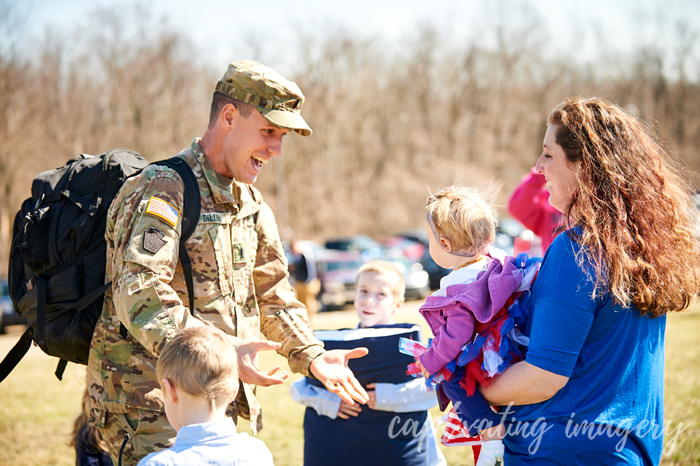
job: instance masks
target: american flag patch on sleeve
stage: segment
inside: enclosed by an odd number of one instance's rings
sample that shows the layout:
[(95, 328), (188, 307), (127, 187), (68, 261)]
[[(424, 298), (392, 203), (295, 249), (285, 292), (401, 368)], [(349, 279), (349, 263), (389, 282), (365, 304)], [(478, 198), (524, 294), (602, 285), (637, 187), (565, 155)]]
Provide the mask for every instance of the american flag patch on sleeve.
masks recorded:
[(167, 202), (156, 197), (152, 196), (149, 201), (145, 213), (153, 215), (165, 221), (173, 227), (176, 227), (180, 213), (178, 209), (177, 209)]

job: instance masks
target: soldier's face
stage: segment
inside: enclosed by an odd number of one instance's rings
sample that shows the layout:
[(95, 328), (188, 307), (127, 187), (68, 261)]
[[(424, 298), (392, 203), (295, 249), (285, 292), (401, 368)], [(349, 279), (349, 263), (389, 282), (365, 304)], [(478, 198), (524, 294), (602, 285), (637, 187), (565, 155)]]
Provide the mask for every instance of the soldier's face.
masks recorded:
[(282, 138), (291, 131), (275, 126), (262, 116), (257, 110), (252, 112), (247, 118), (234, 109), (231, 119), (231, 130), (228, 134), (224, 143), (224, 160), (225, 172), (220, 174), (246, 184), (253, 184), (263, 167), (273, 156), (282, 155)]

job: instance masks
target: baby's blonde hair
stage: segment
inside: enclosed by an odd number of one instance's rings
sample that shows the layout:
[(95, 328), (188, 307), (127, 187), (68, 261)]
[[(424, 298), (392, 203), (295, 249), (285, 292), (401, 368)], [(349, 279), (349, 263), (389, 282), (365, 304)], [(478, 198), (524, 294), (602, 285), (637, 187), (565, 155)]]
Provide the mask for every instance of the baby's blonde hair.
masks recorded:
[(358, 282), (361, 275), (368, 272), (374, 272), (381, 275), (393, 276), (395, 278), (391, 287), (391, 291), (392, 295), (396, 301), (403, 302), (405, 293), (405, 281), (403, 276), (396, 266), (387, 261), (379, 260), (373, 260), (366, 263), (358, 269), (357, 278)]
[(211, 326), (198, 327), (187, 328), (178, 332), (165, 346), (161, 352), (157, 364), (157, 375), (159, 381), (166, 379), (190, 395), (207, 398), (213, 411), (216, 407), (216, 398), (223, 395), (235, 397), (239, 387), (237, 364), (237, 352), (228, 335), (219, 329)]
[(456, 251), (463, 251), (470, 254), (476, 254), (482, 247), (495, 240), (495, 227), (497, 219), (497, 212), (492, 201), (499, 186), (491, 186), (487, 191), (480, 191), (474, 188), (455, 186), (450, 186), (430, 196), (427, 201), (427, 222), (432, 221), (437, 240), (443, 237), (449, 240), (452, 244), (452, 249)]

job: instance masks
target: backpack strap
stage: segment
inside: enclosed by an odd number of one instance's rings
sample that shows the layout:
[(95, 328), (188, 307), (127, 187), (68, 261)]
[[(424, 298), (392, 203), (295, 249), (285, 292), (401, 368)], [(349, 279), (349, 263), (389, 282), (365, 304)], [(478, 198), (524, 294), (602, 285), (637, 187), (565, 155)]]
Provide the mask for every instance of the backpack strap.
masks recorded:
[[(199, 188), (199, 184), (191, 168), (184, 159), (174, 155), (172, 158), (155, 162), (151, 165), (165, 166), (172, 169), (180, 175), (184, 185), (182, 224), (179, 246), (179, 259), (183, 268), (189, 299), (189, 306), (191, 313), (194, 308), (194, 294), (192, 264), (186, 249), (186, 242), (194, 232), (198, 223), (201, 209), (201, 196)], [(128, 331), (124, 325), (120, 324), (119, 332), (122, 338), (127, 338)]]
[(176, 156), (169, 159), (155, 162), (154, 165), (166, 166), (177, 172), (180, 176), (184, 185), (184, 201), (182, 227), (179, 248), (179, 258), (182, 265), (189, 297), (190, 310), (194, 311), (194, 295), (192, 265), (186, 250), (185, 243), (191, 236), (194, 232), (198, 223), (201, 209), (201, 197), (199, 188), (199, 184), (191, 168), (186, 161)]
[(2, 382), (11, 372), (28, 351), (31, 346), (33, 339), (32, 332), (33, 334), (32, 327), (28, 327), (19, 340), (6, 356), (0, 364), (0, 382)]

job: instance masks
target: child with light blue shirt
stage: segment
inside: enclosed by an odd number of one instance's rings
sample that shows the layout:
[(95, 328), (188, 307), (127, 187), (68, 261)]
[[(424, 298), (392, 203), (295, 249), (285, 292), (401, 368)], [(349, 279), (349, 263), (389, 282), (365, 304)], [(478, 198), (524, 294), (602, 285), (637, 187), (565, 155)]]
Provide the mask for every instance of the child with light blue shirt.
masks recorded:
[(239, 387), (236, 350), (228, 337), (223, 331), (211, 326), (203, 326), (184, 329), (165, 345), (157, 364), (157, 374), (164, 394), (165, 410), (168, 421), (178, 433), (172, 448), (147, 455), (137, 466), (233, 465), (238, 466), (273, 466), (273, 457), (263, 441), (238, 432), (232, 418), (226, 416), (226, 409), (235, 398)]
[(398, 352), (398, 342), (401, 337), (421, 340), (420, 327), (414, 324), (394, 324), (394, 317), (403, 304), (405, 287), (403, 276), (392, 263), (384, 261), (373, 261), (364, 265), (358, 272), (355, 301), (355, 309), (360, 321), (358, 328), (320, 331), (314, 332), (327, 349), (349, 349), (359, 346), (368, 347), (369, 353), (366, 357), (350, 360), (349, 365), (369, 396), (366, 406), (349, 405), (316, 381), (308, 377), (297, 380), (291, 387), (292, 398), (307, 407), (304, 422), (304, 466), (375, 464), (386, 464), (406, 466), (435, 466), (447, 464), (438, 445), (429, 410), (437, 404), (435, 394), (427, 390), (423, 379), (414, 379), (406, 374), (406, 367), (413, 359)]

